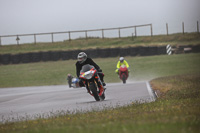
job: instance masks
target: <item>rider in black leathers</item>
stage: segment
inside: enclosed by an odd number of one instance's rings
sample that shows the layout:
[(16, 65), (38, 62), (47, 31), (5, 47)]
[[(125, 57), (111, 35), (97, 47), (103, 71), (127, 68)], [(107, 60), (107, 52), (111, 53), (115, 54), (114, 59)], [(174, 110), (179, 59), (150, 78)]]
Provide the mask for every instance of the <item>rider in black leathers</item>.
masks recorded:
[[(76, 62), (76, 73), (78, 78), (80, 76), (80, 72), (82, 68), (82, 66), (86, 65), (87, 64), (94, 66), (97, 71), (99, 72), (98, 74), (102, 82), (103, 86), (105, 86), (104, 79), (103, 81), (104, 74), (103, 74), (101, 69), (100, 68), (92, 59), (87, 57), (86, 53), (82, 52), (81, 51), (78, 55), (77, 59), (79, 60)], [(80, 79), (79, 84), (82, 88), (84, 85), (82, 81)]]

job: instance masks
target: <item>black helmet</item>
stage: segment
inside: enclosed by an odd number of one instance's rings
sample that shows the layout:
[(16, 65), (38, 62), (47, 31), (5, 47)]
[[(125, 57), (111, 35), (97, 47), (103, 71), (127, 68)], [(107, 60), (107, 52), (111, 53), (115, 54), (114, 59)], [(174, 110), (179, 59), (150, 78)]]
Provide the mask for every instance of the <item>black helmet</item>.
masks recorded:
[(80, 64), (84, 63), (85, 62), (87, 58), (87, 54), (83, 52), (80, 52), (77, 57), (78, 60)]

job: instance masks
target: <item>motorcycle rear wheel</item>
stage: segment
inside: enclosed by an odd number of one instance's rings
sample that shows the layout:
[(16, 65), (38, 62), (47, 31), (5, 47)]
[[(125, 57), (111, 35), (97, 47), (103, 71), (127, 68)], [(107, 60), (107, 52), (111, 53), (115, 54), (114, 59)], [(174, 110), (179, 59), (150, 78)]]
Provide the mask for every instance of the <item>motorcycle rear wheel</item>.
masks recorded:
[(100, 101), (100, 99), (98, 93), (97, 88), (95, 84), (96, 83), (91, 83), (89, 86), (90, 90), (91, 90), (94, 97), (96, 101)]

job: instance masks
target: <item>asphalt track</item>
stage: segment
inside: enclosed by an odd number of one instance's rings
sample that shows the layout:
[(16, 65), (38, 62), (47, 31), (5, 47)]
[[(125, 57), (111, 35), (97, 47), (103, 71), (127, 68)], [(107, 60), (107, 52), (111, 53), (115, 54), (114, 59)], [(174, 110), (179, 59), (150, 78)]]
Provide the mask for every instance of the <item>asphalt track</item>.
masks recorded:
[(128, 84), (117, 83), (107, 84), (107, 88), (105, 93), (106, 97), (104, 101), (96, 102), (94, 98), (88, 94), (85, 88), (70, 88), (66, 85), (49, 86), (29, 87), (7, 88), (0, 88), (0, 122), (13, 121), (23, 120), (30, 119), (34, 119), (40, 117), (47, 117), (59, 114), (68, 113), (73, 113), (89, 111), (94, 110), (101, 110), (109, 108), (113, 108), (121, 106), (125, 106), (135, 102), (150, 102), (155, 101), (155, 95), (148, 82), (136, 82), (134, 83), (126, 83)]

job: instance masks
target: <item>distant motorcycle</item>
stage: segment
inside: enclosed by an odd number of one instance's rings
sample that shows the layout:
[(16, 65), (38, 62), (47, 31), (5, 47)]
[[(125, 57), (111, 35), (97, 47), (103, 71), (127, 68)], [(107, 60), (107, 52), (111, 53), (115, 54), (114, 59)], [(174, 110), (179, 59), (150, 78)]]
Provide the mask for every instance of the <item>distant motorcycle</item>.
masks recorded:
[[(104, 100), (105, 98), (105, 90), (102, 84), (98, 75), (98, 73), (94, 66), (87, 64), (81, 67), (83, 68), (81, 69), (79, 78), (81, 79), (87, 88), (89, 88), (88, 92), (94, 97), (96, 101)], [(101, 92), (100, 89), (101, 86), (104, 90), (104, 91)]]
[(79, 79), (74, 77), (70, 74), (69, 73), (67, 78), (69, 87), (69, 88), (74, 87), (72, 88), (76, 88), (80, 87), (79, 84)]
[(79, 84), (79, 79), (77, 78), (72, 78), (72, 85), (70, 85), (74, 88), (79, 88), (80, 87)]
[(125, 84), (128, 77), (129, 76), (128, 69), (125, 65), (122, 65), (119, 70), (119, 76), (120, 78), (123, 82)]

